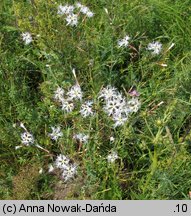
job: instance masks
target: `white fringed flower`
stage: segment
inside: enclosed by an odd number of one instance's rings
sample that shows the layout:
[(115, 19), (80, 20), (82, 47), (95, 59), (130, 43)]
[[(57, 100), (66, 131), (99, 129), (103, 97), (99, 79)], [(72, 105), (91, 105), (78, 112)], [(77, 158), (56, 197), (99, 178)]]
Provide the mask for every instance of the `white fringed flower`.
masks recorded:
[(80, 11), (81, 13), (86, 14), (87, 14), (88, 11), (89, 13), (89, 8), (86, 6), (81, 6)]
[(162, 44), (160, 42), (156, 41), (156, 42), (149, 43), (147, 49), (147, 50), (152, 51), (152, 54), (156, 55), (160, 54), (160, 53), (162, 49)]
[(124, 47), (128, 47), (129, 43), (129, 41), (131, 38), (127, 35), (122, 39), (118, 40), (118, 46), (119, 48)]
[(22, 133), (21, 136), (21, 140), (22, 144), (27, 145), (25, 146), (29, 146), (33, 144), (34, 144), (34, 138), (32, 134), (26, 131), (27, 132)]
[(22, 38), (25, 43), (25, 45), (27, 45), (31, 43), (33, 39), (32, 38), (31, 34), (28, 32), (24, 32), (26, 33), (22, 33)]
[(72, 137), (82, 143), (87, 143), (89, 138), (89, 135), (86, 135), (82, 133), (78, 133), (80, 134), (76, 134)]
[(80, 9), (80, 8), (84, 6), (79, 2), (76, 2), (75, 4), (76, 8)]
[(88, 11), (86, 14), (87, 17), (90, 18), (94, 16), (94, 13), (92, 11)]
[(57, 168), (64, 169), (68, 167), (70, 160), (69, 158), (64, 155), (61, 154), (57, 156), (55, 163), (55, 165)]
[(100, 91), (98, 98), (103, 98), (103, 109), (107, 115), (111, 117), (113, 119), (114, 123), (114, 128), (120, 126), (124, 125), (127, 120), (130, 113), (137, 112), (140, 107), (140, 103), (138, 99), (138, 95), (136, 93), (137, 97), (133, 97), (132, 99), (128, 101), (116, 88), (109, 86), (107, 86)]
[(94, 14), (87, 6), (83, 5), (80, 3), (76, 3), (76, 7), (81, 10), (80, 11), (80, 12), (90, 18), (94, 16)]
[(139, 109), (141, 105), (141, 104), (137, 97), (133, 97), (132, 99), (127, 102), (128, 107), (129, 111), (129, 112), (133, 112), (136, 113)]
[(65, 182), (73, 178), (74, 178), (75, 174), (76, 176), (77, 170), (77, 166), (73, 164), (71, 164), (67, 166), (63, 169), (62, 178), (63, 178)]
[[(62, 172), (62, 178), (65, 182), (73, 178), (74, 178), (77, 173), (77, 165), (72, 163), (71, 162), (69, 158), (66, 156), (61, 154), (59, 155), (58, 155), (55, 161), (55, 167), (60, 169)], [(49, 172), (52, 172), (54, 169), (55, 168), (51, 165), (49, 169)]]
[(116, 159), (118, 159), (119, 158), (117, 152), (113, 151), (112, 153), (107, 156), (108, 163), (114, 163)]
[(113, 115), (117, 113), (121, 113), (125, 112), (126, 106), (126, 102), (124, 98), (120, 95), (116, 95), (115, 97), (110, 98), (110, 99), (105, 101), (105, 106), (103, 108), (105, 111), (109, 116)]
[(68, 112), (66, 113), (72, 112), (74, 108), (74, 104), (72, 102), (65, 99), (64, 98), (61, 102), (62, 110)]
[(128, 119), (128, 117), (124, 115), (119, 113), (120, 114), (117, 114), (113, 115), (113, 121), (115, 122), (113, 126), (114, 128), (120, 126), (124, 125), (127, 121)]
[(77, 85), (72, 86), (70, 90), (69, 90), (67, 94), (68, 96), (68, 100), (74, 100), (72, 99), (82, 100), (82, 93), (81, 88), (79, 84), (75, 84)]
[(85, 103), (81, 105), (81, 107), (80, 112), (83, 117), (92, 116), (94, 114), (92, 110), (92, 106), (93, 102), (91, 101), (86, 101)]
[(50, 138), (55, 141), (56, 141), (61, 137), (63, 136), (63, 132), (62, 134), (60, 126), (56, 126), (58, 127), (51, 127), (52, 131), (53, 132), (49, 134)]
[(105, 98), (103, 99), (108, 100), (113, 97), (116, 96), (117, 92), (116, 91), (117, 89), (109, 85), (107, 86), (100, 91), (98, 99), (99, 98)]
[(64, 5), (59, 5), (58, 8), (58, 12), (57, 13), (58, 15), (62, 15), (66, 14), (69, 15), (67, 14), (72, 14), (75, 8), (73, 5), (66, 5), (62, 6)]
[(77, 26), (78, 22), (78, 16), (75, 14), (70, 14), (66, 17), (67, 25), (73, 26)]
[(64, 89), (63, 89), (60, 87), (59, 87), (55, 90), (54, 95), (54, 99), (60, 101), (62, 101), (64, 97)]

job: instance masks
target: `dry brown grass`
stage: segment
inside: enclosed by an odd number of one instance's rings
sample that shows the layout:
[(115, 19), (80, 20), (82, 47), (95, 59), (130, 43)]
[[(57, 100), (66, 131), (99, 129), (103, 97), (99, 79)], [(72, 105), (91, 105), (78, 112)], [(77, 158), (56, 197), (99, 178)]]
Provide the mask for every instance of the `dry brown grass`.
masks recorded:
[(18, 200), (24, 200), (29, 199), (31, 192), (31, 191), (35, 189), (37, 181), (38, 181), (39, 173), (39, 164), (33, 163), (34, 164), (29, 164), (21, 168), (17, 175), (13, 177), (13, 194), (11, 199)]

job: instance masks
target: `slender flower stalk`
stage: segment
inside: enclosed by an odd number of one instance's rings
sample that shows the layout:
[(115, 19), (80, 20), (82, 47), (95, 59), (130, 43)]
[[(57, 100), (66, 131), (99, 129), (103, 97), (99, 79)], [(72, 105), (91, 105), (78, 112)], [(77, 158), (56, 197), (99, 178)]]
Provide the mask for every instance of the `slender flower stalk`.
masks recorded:
[(48, 153), (49, 155), (50, 153), (50, 151), (37, 144), (35, 146), (40, 149)]

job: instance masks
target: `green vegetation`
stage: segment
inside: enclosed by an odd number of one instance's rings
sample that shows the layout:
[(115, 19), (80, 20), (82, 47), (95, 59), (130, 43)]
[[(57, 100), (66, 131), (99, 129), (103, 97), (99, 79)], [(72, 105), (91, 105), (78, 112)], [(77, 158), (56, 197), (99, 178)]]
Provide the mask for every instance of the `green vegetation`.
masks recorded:
[[(83, 14), (78, 14), (79, 20), (76, 26), (67, 25), (66, 16), (58, 14), (58, 5), (75, 4), (73, 0), (1, 0), (0, 5), (0, 178), (0, 199), (166, 199), (188, 199), (191, 188), (191, 58), (191, 0), (94, 0), (81, 0), (82, 4), (87, 6), (95, 15), (89, 18)], [(103, 111), (104, 101), (98, 97), (100, 90), (108, 85), (113, 86), (127, 98), (131, 100), (130, 89), (134, 89), (138, 96), (141, 105), (138, 111), (130, 114), (124, 125), (113, 128), (113, 120)], [(75, 109), (68, 113), (62, 110), (59, 102), (54, 99), (55, 90), (60, 86), (66, 93), (78, 82), (84, 95), (82, 101), (75, 102)], [(74, 177), (66, 181), (60, 178), (61, 172), (58, 168), (49, 174), (48, 165), (53, 164), (60, 153), (70, 158), (70, 164), (77, 164), (77, 172)], [(87, 100), (94, 100), (94, 115), (85, 118), (79, 112), (81, 104)], [(36, 144), (27, 146), (22, 144), (21, 136), (26, 130), (33, 135)], [(162, 49), (159, 54), (154, 54), (148, 49), (148, 44), (157, 41), (162, 44)], [(60, 125), (62, 136), (55, 141), (50, 138), (51, 128)], [(87, 143), (83, 143), (73, 137), (79, 133), (83, 133), (89, 136)], [(127, 47), (119, 47), (117, 43), (127, 35), (131, 38)], [(107, 157), (112, 151), (117, 152), (118, 158), (112, 163), (108, 162)], [(31, 33), (32, 41), (27, 45), (21, 35), (27, 32)]]

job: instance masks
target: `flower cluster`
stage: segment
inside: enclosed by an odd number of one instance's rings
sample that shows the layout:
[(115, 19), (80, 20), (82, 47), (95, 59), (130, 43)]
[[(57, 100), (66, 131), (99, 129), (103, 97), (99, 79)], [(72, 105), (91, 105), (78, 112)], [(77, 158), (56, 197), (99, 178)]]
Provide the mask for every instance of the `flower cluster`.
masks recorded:
[(64, 5), (59, 5), (58, 8), (58, 12), (56, 12), (60, 15), (62, 15), (67, 14), (65, 15), (73, 14), (74, 10), (74, 6), (72, 5), (66, 5), (62, 6)]
[[(104, 102), (103, 106), (103, 110), (108, 114), (108, 116), (112, 118), (114, 122), (114, 127), (120, 126), (125, 124), (125, 123), (128, 119), (129, 114), (134, 113), (135, 113), (139, 110), (140, 106), (140, 102), (138, 99), (138, 94), (135, 95), (130, 99), (129, 100), (122, 95), (116, 88), (109, 85), (99, 91), (98, 99), (102, 98)], [(72, 86), (68, 92), (66, 93), (67, 97), (66, 99), (64, 96), (64, 92), (65, 92), (62, 88), (58, 87), (56, 91), (55, 90), (54, 99), (55, 99), (61, 103), (62, 109), (63, 110), (67, 112), (69, 112), (73, 111), (74, 107), (74, 101), (77, 100), (82, 101), (82, 96), (83, 94), (81, 88), (79, 84), (75, 84), (77, 85)], [(83, 118), (90, 117), (88, 116), (93, 116), (95, 113), (92, 107), (94, 102), (89, 100), (82, 103), (81, 107), (79, 112)]]
[[(77, 83), (71, 87), (65, 95), (64, 93), (66, 92), (60, 87), (59, 87), (55, 90), (53, 98), (61, 104), (61, 109), (66, 112), (68, 113), (73, 111), (75, 107), (75, 101), (79, 101), (82, 102), (82, 99), (83, 93), (79, 84)], [(79, 113), (80, 113), (83, 118), (84, 118), (95, 115), (94, 114), (93, 107), (93, 101), (90, 100), (83, 102), (81, 105)]]
[(62, 110), (66, 112), (70, 112), (73, 111), (74, 107), (74, 101), (77, 100), (82, 100), (82, 93), (81, 88), (79, 84), (75, 84), (77, 85), (72, 86), (68, 92), (66, 94), (66, 98), (64, 95), (64, 90), (62, 88), (58, 87), (55, 92), (54, 95), (54, 99), (60, 103), (61, 103)]
[[(58, 10), (57, 14), (60, 15), (66, 15), (66, 17), (65, 19), (67, 23), (67, 25), (73, 26), (77, 26), (78, 22), (78, 18), (80, 13), (84, 14), (86, 17), (90, 17), (89, 18), (94, 16), (94, 14), (88, 7), (81, 4), (81, 3), (78, 2), (74, 5), (69, 5), (67, 4), (63, 6), (64, 5), (60, 5), (58, 6)], [(76, 10), (76, 14), (75, 12)]]
[[(58, 155), (56, 159), (54, 164), (56, 168), (59, 168), (62, 172), (62, 178), (65, 180), (63, 181), (67, 181), (73, 178), (74, 178), (74, 177), (77, 173), (77, 165), (70, 162), (72, 161), (66, 156), (61, 154), (59, 155)], [(54, 166), (50, 165), (49, 170), (49, 172), (52, 172), (54, 170)]]
[(80, 4), (82, 3), (77, 2), (75, 5), (77, 9), (78, 8), (80, 11), (78, 11), (90, 18), (94, 16), (94, 14), (87, 6)]
[[(160, 42), (156, 41), (155, 42), (149, 43), (147, 47), (147, 50), (152, 51), (150, 52), (154, 55), (156, 55), (160, 54), (160, 53), (162, 49), (162, 44)], [(126, 35), (123, 39), (119, 39), (118, 42), (118, 46), (119, 48), (123, 47), (127, 47), (129, 46), (129, 42), (131, 38), (129, 37), (131, 36)]]
[(125, 124), (125, 123), (128, 119), (128, 115), (134, 112), (137, 112), (140, 107), (140, 103), (138, 99), (139, 98), (133, 97), (132, 99), (128, 100), (115, 88), (111, 86), (107, 86), (100, 91), (99, 98), (101, 98), (104, 100), (104, 104), (103, 108), (106, 113), (107, 113), (110, 118), (111, 116), (114, 122), (115, 122), (113, 126), (115, 127), (120, 126)]
[[(140, 103), (138, 99), (139, 94), (138, 92), (131, 94), (131, 98), (129, 99), (126, 97), (114, 87), (108, 85), (100, 90), (98, 96), (97, 94), (97, 99), (101, 101), (103, 110), (114, 122), (113, 126), (114, 128), (125, 124), (130, 114), (138, 111), (140, 107)], [(94, 116), (95, 112), (93, 109), (93, 101), (89, 100), (83, 101), (83, 93), (81, 88), (77, 80), (76, 75), (73, 69), (73, 73), (76, 80), (76, 84), (72, 86), (67, 90), (59, 87), (54, 91), (53, 99), (61, 104), (61, 109), (67, 112), (73, 111), (76, 102), (81, 103), (79, 113), (84, 118), (91, 116)], [(62, 171), (62, 178), (66, 181), (74, 177), (77, 172), (77, 166), (71, 162), (69, 158), (64, 155), (60, 154), (56, 159), (54, 165), (49, 166), (49, 172), (52, 172), (56, 167)], [(34, 142), (34, 138), (32, 134), (28, 132), (23, 123), (19, 126), (25, 130), (25, 132), (21, 134), (21, 142), (26, 146), (31, 146)], [(52, 132), (47, 135), (54, 141), (58, 141), (59, 138), (63, 136), (63, 133), (60, 126), (51, 126)], [(82, 133), (77, 133), (73, 135), (73, 139), (79, 142), (79, 150), (83, 144), (88, 143), (89, 139), (89, 135)], [(112, 150), (112, 153), (107, 156), (108, 163), (114, 163), (118, 156), (116, 152)], [(50, 152), (39, 145), (35, 143), (34, 147), (35, 146), (44, 151), (50, 154)], [(111, 136), (110, 139), (110, 143), (114, 142), (115, 138)], [(21, 146), (17, 146), (17, 150)]]

